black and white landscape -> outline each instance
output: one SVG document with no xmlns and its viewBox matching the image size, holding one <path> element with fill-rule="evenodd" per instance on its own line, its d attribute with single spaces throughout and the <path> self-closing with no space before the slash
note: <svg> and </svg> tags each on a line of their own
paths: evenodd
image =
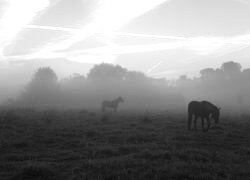
<svg viewBox="0 0 250 180">
<path fill-rule="evenodd" d="M 250 178 L 250 5 L 250 0 L 94 0 L 0 0 L 0 180 L 157 180 L 163 179 L 176 180 L 246 180 Z"/>
</svg>

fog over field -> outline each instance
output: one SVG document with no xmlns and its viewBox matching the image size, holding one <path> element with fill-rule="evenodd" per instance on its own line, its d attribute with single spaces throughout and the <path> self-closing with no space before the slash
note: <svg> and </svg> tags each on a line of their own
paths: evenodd
<svg viewBox="0 0 250 180">
<path fill-rule="evenodd" d="M 156 78 L 150 77 L 139 71 L 131 71 L 118 65 L 106 64 L 105 63 L 96 65 L 85 75 L 77 74 L 76 73 L 60 80 L 55 71 L 49 67 L 42 67 L 36 70 L 26 83 L 18 86 L 11 84 L 11 79 L 4 81 L 8 85 L 3 86 L 1 93 L 3 94 L 2 106 L 12 106 L 18 108 L 67 109 L 84 109 L 101 110 L 101 103 L 105 100 L 113 100 L 118 97 L 122 97 L 125 102 L 121 104 L 120 109 L 126 111 L 154 111 L 171 110 L 186 111 L 187 103 L 192 100 L 207 100 L 212 102 L 223 109 L 224 112 L 247 113 L 250 103 L 250 84 L 248 83 L 250 79 L 250 69 L 241 67 L 240 63 L 230 61 L 224 63 L 219 67 L 215 69 L 211 68 L 205 68 L 200 71 L 200 76 L 191 78 L 184 75 L 174 80 L 169 80 L 165 78 Z M 4 96 L 10 97 L 4 100 Z M 16 90 L 11 89 L 12 87 Z"/>
<path fill-rule="evenodd" d="M 250 17 L 250 0 L 0 0 L 0 180 L 249 180 L 250 176 Z"/>
<path fill-rule="evenodd" d="M 190 100 L 208 100 L 228 111 L 248 112 L 249 100 L 249 88 L 248 81 L 249 77 L 250 57 L 249 48 L 250 40 L 248 31 L 250 27 L 248 20 L 250 9 L 248 0 L 222 0 L 218 1 L 194 0 L 183 1 L 179 0 L 135 0 L 106 0 L 102 1 L 78 0 L 73 1 L 63 0 L 42 0 L 37 3 L 27 0 L 21 2 L 14 0 L 9 1 L 3 0 L 0 3 L 2 7 L 0 17 L 0 85 L 1 89 L 0 98 L 0 104 L 26 107 L 96 109 L 100 109 L 100 105 L 103 100 L 111 100 L 120 96 L 126 99 L 120 109 L 127 110 L 160 110 L 185 108 Z"/>
</svg>

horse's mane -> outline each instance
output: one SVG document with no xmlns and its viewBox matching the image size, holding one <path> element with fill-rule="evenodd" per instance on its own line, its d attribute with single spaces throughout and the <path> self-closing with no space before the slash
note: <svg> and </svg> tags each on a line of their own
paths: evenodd
<svg viewBox="0 0 250 180">
<path fill-rule="evenodd" d="M 201 103 L 205 103 L 210 105 L 214 108 L 218 109 L 218 107 L 212 103 L 208 101 L 204 101 L 206 100 L 202 101 L 201 102 Z"/>
</svg>

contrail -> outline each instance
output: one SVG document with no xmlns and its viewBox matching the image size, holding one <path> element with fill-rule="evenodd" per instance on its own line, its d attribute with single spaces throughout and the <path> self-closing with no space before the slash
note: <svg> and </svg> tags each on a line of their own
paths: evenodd
<svg viewBox="0 0 250 180">
<path fill-rule="evenodd" d="M 118 32 L 112 32 L 112 35 L 121 36 L 137 37 L 150 38 L 161 39 L 180 40 L 192 40 L 200 38 L 205 38 L 203 37 L 191 37 L 173 36 L 162 35 L 148 34 L 136 33 Z M 45 30 L 62 31 L 70 33 L 74 33 L 81 32 L 81 29 L 72 28 L 68 28 L 51 26 L 30 25 L 27 25 L 23 28 L 32 29 L 41 29 Z M 226 40 L 225 43 L 230 44 L 250 45 L 249 39 L 250 41 L 250 35 L 246 34 L 248 35 L 243 35 L 225 39 Z M 97 34 L 105 34 L 107 33 L 102 31 L 98 31 L 94 33 Z M 202 41 L 206 40 L 207 39 L 202 39 Z"/>
<path fill-rule="evenodd" d="M 112 32 L 112 35 L 121 36 L 138 37 L 149 38 L 164 39 L 181 40 L 188 40 L 189 38 L 178 36 L 168 36 L 164 35 L 146 34 L 136 33 L 118 32 Z M 25 28 L 32 29 L 52 30 L 55 31 L 62 31 L 70 33 L 74 33 L 82 31 L 80 30 L 82 29 L 71 28 L 67 28 L 51 26 L 47 26 L 33 25 L 26 25 Z M 99 31 L 97 31 L 96 34 L 105 34 L 105 32 Z"/>
<path fill-rule="evenodd" d="M 126 1 L 122 0 L 102 0 L 97 7 L 93 14 L 93 20 L 86 25 L 82 26 L 80 30 L 75 33 L 71 34 L 71 36 L 61 40 L 57 41 L 51 42 L 46 45 L 39 51 L 35 54 L 43 54 L 48 52 L 52 52 L 65 50 L 73 45 L 86 39 L 94 35 L 99 31 L 110 32 L 116 31 L 133 19 L 157 7 L 165 2 L 170 0 L 127 0 Z"/>
<path fill-rule="evenodd" d="M 162 61 L 159 62 L 146 71 L 146 74 L 149 74 L 150 73 L 158 67 L 164 62 Z"/>
<path fill-rule="evenodd" d="M 145 34 L 131 33 L 121 32 L 115 32 L 112 34 L 120 36 L 128 36 L 137 37 L 150 38 L 165 39 L 181 40 L 185 40 L 189 39 L 185 37 L 173 36 L 159 35 Z"/>
<path fill-rule="evenodd" d="M 57 27 L 53 26 L 48 26 L 32 25 L 27 25 L 23 28 L 32 29 L 36 29 L 49 30 L 58 31 L 62 31 L 72 33 L 76 33 L 74 32 L 80 31 L 80 29 L 70 28 Z"/>
</svg>

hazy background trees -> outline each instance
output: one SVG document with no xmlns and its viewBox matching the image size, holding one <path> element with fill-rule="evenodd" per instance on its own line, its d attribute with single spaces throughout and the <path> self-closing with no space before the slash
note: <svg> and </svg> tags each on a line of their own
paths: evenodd
<svg viewBox="0 0 250 180">
<path fill-rule="evenodd" d="M 125 102 L 122 106 L 123 110 L 146 110 L 155 109 L 155 110 L 175 108 L 183 104 L 184 98 L 175 88 L 168 85 L 167 81 L 162 79 L 156 79 L 146 76 L 144 73 L 135 71 L 130 71 L 118 65 L 107 64 L 103 63 L 104 64 L 95 65 L 86 76 L 79 74 L 74 74 L 70 77 L 58 80 L 56 73 L 49 67 L 43 67 L 38 69 L 34 74 L 30 81 L 26 86 L 20 96 L 12 104 L 23 107 L 36 108 L 76 108 L 81 109 L 85 108 L 96 109 L 100 109 L 102 100 L 112 100 L 120 96 L 124 98 Z"/>
<path fill-rule="evenodd" d="M 118 65 L 104 64 L 95 65 L 86 76 L 79 74 L 75 74 L 59 81 L 56 74 L 50 67 L 43 67 L 38 69 L 19 97 L 14 101 L 10 101 L 14 104 L 20 106 L 51 108 L 83 108 L 100 109 L 100 105 L 103 100 L 111 100 L 120 96 L 124 98 L 125 102 L 122 108 L 128 110 L 161 110 L 185 108 L 188 101 L 193 100 L 201 100 L 205 99 L 211 101 L 220 106 L 225 110 L 234 110 L 247 113 L 250 106 L 250 69 L 242 69 L 241 65 L 236 62 L 231 61 L 223 63 L 218 69 L 211 68 L 201 69 L 199 77 L 189 78 L 185 75 L 180 76 L 173 84 L 164 79 L 157 79 L 146 76 L 143 72 L 131 71 Z"/>
<path fill-rule="evenodd" d="M 212 101 L 221 106 L 222 106 L 225 111 L 232 111 L 232 110 L 244 112 L 248 112 L 250 105 L 250 69 L 242 69 L 241 65 L 236 62 L 230 61 L 222 64 L 219 68 L 215 69 L 211 68 L 207 68 L 200 71 L 200 77 L 192 79 L 185 79 L 181 76 L 178 81 L 180 83 L 179 87 L 184 86 L 182 93 L 185 94 L 187 98 L 192 99 L 206 99 Z"/>
<path fill-rule="evenodd" d="M 126 101 L 123 105 L 123 109 L 130 110 L 160 109 L 165 109 L 166 106 L 171 107 L 175 107 L 181 103 L 179 102 L 183 102 L 183 97 L 174 90 L 170 88 L 166 81 L 155 79 L 148 77 L 141 72 L 134 71 L 130 71 L 118 65 L 107 64 L 103 63 L 104 64 L 95 65 L 85 77 L 81 75 L 75 75 L 61 82 L 61 88 L 63 92 L 63 96 L 62 99 L 66 99 L 67 104 L 64 105 L 79 108 L 87 108 L 100 109 L 101 102 L 104 100 L 112 100 L 120 96 Z"/>
<path fill-rule="evenodd" d="M 60 93 L 61 91 L 60 86 L 58 82 L 57 76 L 53 70 L 51 68 L 47 67 L 42 67 L 37 70 L 32 79 L 27 85 L 24 90 L 20 98 L 20 103 L 21 103 L 25 106 L 41 107 L 42 106 L 54 106 L 60 103 Z"/>
</svg>

